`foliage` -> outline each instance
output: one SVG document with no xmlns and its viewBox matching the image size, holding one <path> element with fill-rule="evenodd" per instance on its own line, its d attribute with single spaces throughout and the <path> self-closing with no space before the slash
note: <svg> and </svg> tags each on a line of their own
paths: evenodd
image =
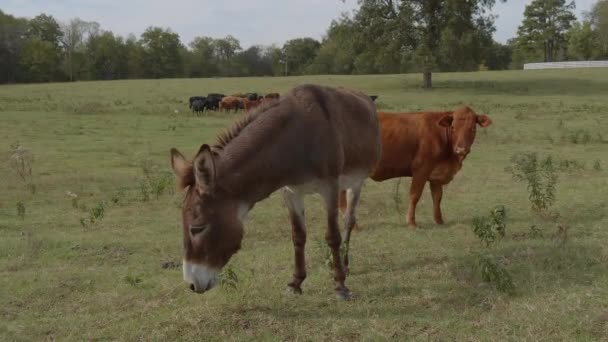
<svg viewBox="0 0 608 342">
<path fill-rule="evenodd" d="M 150 159 L 146 157 L 140 161 L 140 165 L 143 175 L 139 181 L 139 186 L 142 197 L 142 201 L 146 202 L 150 200 L 150 195 L 154 195 L 157 200 L 167 189 L 170 189 L 173 181 L 173 177 L 171 173 L 166 171 L 159 171 L 158 167 L 152 163 Z"/>
<path fill-rule="evenodd" d="M 496 288 L 500 291 L 512 294 L 514 293 L 516 288 L 511 275 L 500 260 L 489 255 L 481 254 L 478 260 L 478 265 L 482 279 L 486 282 L 495 284 Z"/>
<path fill-rule="evenodd" d="M 574 0 L 567 4 L 565 0 L 533 0 L 530 4 L 526 6 L 524 13 L 524 19 L 519 27 L 516 42 L 518 53 L 525 56 L 525 60 L 534 60 L 538 56 L 542 56 L 544 62 L 550 62 L 562 59 L 565 54 L 566 42 L 566 33 L 577 19 L 573 12 L 575 5 Z"/>
<path fill-rule="evenodd" d="M 486 282 L 495 284 L 496 288 L 500 291 L 512 294 L 515 292 L 515 286 L 512 277 L 499 257 L 493 256 L 491 248 L 498 236 L 504 237 L 506 233 L 506 220 L 507 216 L 506 209 L 503 205 L 497 205 L 491 212 L 489 216 L 475 217 L 473 221 L 473 231 L 484 245 L 485 249 L 477 254 L 477 264 L 482 280 Z"/>
<path fill-rule="evenodd" d="M 89 224 L 93 224 L 102 219 L 103 219 L 105 213 L 106 203 L 103 201 L 99 201 L 95 206 L 89 209 Z"/>
<path fill-rule="evenodd" d="M 504 206 L 500 205 L 493 209 L 489 217 L 484 216 L 482 217 L 475 217 L 473 221 L 474 230 L 473 230 L 477 237 L 488 247 L 496 240 L 497 236 L 504 237 L 506 233 L 506 210 Z"/>
<path fill-rule="evenodd" d="M 228 264 L 230 265 L 225 266 L 219 276 L 219 283 L 222 288 L 227 289 L 237 289 L 239 282 L 239 278 L 238 274 L 235 270 L 232 265 Z"/>
<path fill-rule="evenodd" d="M 571 59 L 578 60 L 590 60 L 594 58 L 598 51 L 598 44 L 596 34 L 593 30 L 590 21 L 575 22 L 568 33 L 568 43 L 567 47 L 568 55 Z"/>
<path fill-rule="evenodd" d="M 34 160 L 33 155 L 30 150 L 25 147 L 18 141 L 10 145 L 10 152 L 9 163 L 10 167 L 25 184 L 31 182 L 32 176 L 32 164 Z"/>
<path fill-rule="evenodd" d="M 593 6 L 589 14 L 589 18 L 591 22 L 593 29 L 597 36 L 598 52 L 598 58 L 608 58 L 608 0 L 598 0 Z"/>
<path fill-rule="evenodd" d="M 601 163 L 600 160 L 595 160 L 593 164 L 593 169 L 596 171 L 601 171 L 602 169 Z"/>
<path fill-rule="evenodd" d="M 528 234 L 530 238 L 542 238 L 543 236 L 542 228 L 535 225 L 531 225 Z"/>
<path fill-rule="evenodd" d="M 544 158 L 540 158 L 537 153 L 528 152 L 526 153 L 519 153 L 512 156 L 511 161 L 512 165 L 504 169 L 508 172 L 518 181 L 525 183 L 529 194 L 529 199 L 532 205 L 532 209 L 538 212 L 546 211 L 555 201 L 555 195 L 559 169 L 550 155 Z"/>
<path fill-rule="evenodd" d="M 18 201 L 16 205 L 17 215 L 21 220 L 25 219 L 26 212 L 26 208 L 25 204 L 21 201 Z"/>
</svg>

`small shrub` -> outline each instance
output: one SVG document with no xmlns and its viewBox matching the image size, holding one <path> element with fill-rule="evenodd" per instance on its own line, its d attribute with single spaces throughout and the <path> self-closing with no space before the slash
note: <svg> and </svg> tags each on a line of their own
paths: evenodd
<svg viewBox="0 0 608 342">
<path fill-rule="evenodd" d="M 495 284 L 496 288 L 500 291 L 508 293 L 514 293 L 515 287 L 511 276 L 503 263 L 491 254 L 491 247 L 498 237 L 504 237 L 506 234 L 506 229 L 507 209 L 502 205 L 498 205 L 491 211 L 490 215 L 482 217 L 476 217 L 473 222 L 473 230 L 475 234 L 481 241 L 484 245 L 484 250 L 477 255 L 477 264 L 482 280 L 486 282 Z"/>
<path fill-rule="evenodd" d="M 239 283 L 239 278 L 237 272 L 231 267 L 233 266 L 227 265 L 220 274 L 219 277 L 219 283 L 222 288 L 225 289 L 231 288 L 232 289 L 236 289 Z"/>
<path fill-rule="evenodd" d="M 150 194 L 149 190 L 148 185 L 145 179 L 141 179 L 139 183 L 140 192 L 142 197 L 141 198 L 143 202 L 146 202 L 150 200 Z"/>
<path fill-rule="evenodd" d="M 487 255 L 481 255 L 478 260 L 478 265 L 480 269 L 481 278 L 486 282 L 495 284 L 496 288 L 500 291 L 511 294 L 515 293 L 515 286 L 511 275 L 505 267 L 503 262 L 499 261 L 494 257 Z"/>
<path fill-rule="evenodd" d="M 157 199 L 164 193 L 166 189 L 170 188 L 173 179 L 172 175 L 168 172 L 163 172 L 148 178 L 148 182 L 152 193 L 156 196 Z"/>
<path fill-rule="evenodd" d="M 593 169 L 596 171 L 600 171 L 602 170 L 602 166 L 601 165 L 600 160 L 598 160 L 596 159 L 593 164 Z"/>
<path fill-rule="evenodd" d="M 489 216 L 485 217 L 475 217 L 473 221 L 474 232 L 477 237 L 488 247 L 496 240 L 497 236 L 504 237 L 506 233 L 506 210 L 504 206 L 500 205 L 494 208 Z"/>
<path fill-rule="evenodd" d="M 559 161 L 558 166 L 559 171 L 571 173 L 585 169 L 585 165 L 582 163 L 578 161 L 574 160 L 565 159 Z"/>
<path fill-rule="evenodd" d="M 542 228 L 535 226 L 537 225 L 531 225 L 529 231 L 528 236 L 533 239 L 542 238 L 543 236 Z"/>
<path fill-rule="evenodd" d="M 121 187 L 111 196 L 110 200 L 113 204 L 117 205 L 122 201 L 125 196 L 125 192 L 126 192 L 125 188 Z"/>
<path fill-rule="evenodd" d="M 143 280 L 140 276 L 136 276 L 128 275 L 124 277 L 124 281 L 128 284 L 134 287 L 138 287 L 143 281 Z"/>
<path fill-rule="evenodd" d="M 25 147 L 18 141 L 10 145 L 10 154 L 9 163 L 10 167 L 18 176 L 24 183 L 31 183 L 32 175 L 32 166 L 34 159 L 32 154 L 30 150 Z"/>
<path fill-rule="evenodd" d="M 506 168 L 505 170 L 510 173 L 518 181 L 525 183 L 529 194 L 529 199 L 532 205 L 532 209 L 538 212 L 548 209 L 555 201 L 556 186 L 558 179 L 558 168 L 555 164 L 552 157 L 548 156 L 542 159 L 535 153 L 520 153 L 512 156 L 511 161 L 513 165 Z"/>
<path fill-rule="evenodd" d="M 103 201 L 99 201 L 96 206 L 90 209 L 89 216 L 89 222 L 92 224 L 100 220 L 104 217 L 105 211 L 105 204 Z"/>
<path fill-rule="evenodd" d="M 25 204 L 21 201 L 18 201 L 16 205 L 17 215 L 21 220 L 25 220 L 26 210 Z"/>
<path fill-rule="evenodd" d="M 142 201 L 146 202 L 150 200 L 150 196 L 153 195 L 158 199 L 166 190 L 171 188 L 172 180 L 172 173 L 164 171 L 160 172 L 152 163 L 149 158 L 145 158 L 140 163 L 143 175 L 139 182 L 139 186 L 142 197 Z"/>
</svg>

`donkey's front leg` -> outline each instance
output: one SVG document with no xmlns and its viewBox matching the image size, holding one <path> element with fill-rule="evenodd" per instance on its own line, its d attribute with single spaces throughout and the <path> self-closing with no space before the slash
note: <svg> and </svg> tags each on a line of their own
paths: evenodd
<svg viewBox="0 0 608 342">
<path fill-rule="evenodd" d="M 300 294 L 302 293 L 301 284 L 306 277 L 305 253 L 306 235 L 304 216 L 304 207 L 301 194 L 298 193 L 287 187 L 283 188 L 283 197 L 289 212 L 289 216 L 292 226 L 292 239 L 294 247 L 295 269 L 292 280 L 288 285 L 288 292 Z"/>
<path fill-rule="evenodd" d="M 338 213 L 339 189 L 337 181 L 330 183 L 327 190 L 323 194 L 325 201 L 327 213 L 328 225 L 326 235 L 326 240 L 330 248 L 332 253 L 335 276 L 336 286 L 335 290 L 337 295 L 340 299 L 350 299 L 351 295 L 349 290 L 345 285 L 345 273 L 343 263 L 341 259 L 340 250 L 342 240 L 338 222 Z"/>
</svg>

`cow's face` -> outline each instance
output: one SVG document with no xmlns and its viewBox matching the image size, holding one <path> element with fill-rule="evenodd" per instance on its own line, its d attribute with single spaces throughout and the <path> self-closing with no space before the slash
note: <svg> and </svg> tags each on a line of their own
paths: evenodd
<svg viewBox="0 0 608 342">
<path fill-rule="evenodd" d="M 486 127 L 492 124 L 492 120 L 487 115 L 481 114 L 477 114 L 470 108 L 466 106 L 457 109 L 451 114 L 449 114 L 441 118 L 439 125 L 450 128 L 451 130 L 453 152 L 462 160 L 467 156 L 475 139 L 476 133 L 476 126 Z"/>
<path fill-rule="evenodd" d="M 202 293 L 214 287 L 218 282 L 218 275 L 223 267 L 240 248 L 243 233 L 242 218 L 246 212 L 245 208 L 226 194 L 216 189 L 215 157 L 207 145 L 203 145 L 194 160 L 194 164 L 189 163 L 178 150 L 172 149 L 172 166 L 178 178 L 178 188 L 188 188 L 182 209 L 184 257 L 183 262 L 183 277 L 193 291 Z"/>
</svg>

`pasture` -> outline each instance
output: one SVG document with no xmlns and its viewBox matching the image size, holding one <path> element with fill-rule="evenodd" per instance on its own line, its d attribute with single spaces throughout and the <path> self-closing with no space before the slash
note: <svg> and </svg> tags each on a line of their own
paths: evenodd
<svg viewBox="0 0 608 342">
<path fill-rule="evenodd" d="M 0 341 L 81 340 L 315 340 L 348 341 L 353 340 L 566 341 L 608 340 L 608 69 L 585 69 L 434 74 L 434 91 L 419 89 L 420 75 L 336 76 L 126 81 L 0 86 Z M 400 195 L 395 195 L 396 179 L 382 183 L 365 182 L 357 217 L 362 230 L 354 233 L 351 242 L 351 270 L 346 282 L 356 299 L 345 303 L 334 298 L 332 274 L 326 263 L 328 250 L 324 240 L 325 214 L 318 196 L 307 197 L 307 276 L 301 297 L 283 293 L 293 271 L 293 251 L 288 214 L 278 193 L 255 206 L 247 218 L 242 250 L 231 259 L 225 285 L 202 295 L 193 294 L 181 278 L 181 194 L 175 192 L 168 151 L 175 146 L 190 158 L 204 141 L 209 143 L 242 114 L 220 113 L 194 117 L 188 110 L 188 97 L 213 92 L 283 92 L 296 85 L 307 82 L 354 87 L 378 96 L 379 109 L 389 111 L 451 109 L 462 102 L 491 117 L 494 125 L 479 130 L 472 151 L 452 183 L 446 187 L 443 201 L 444 227 L 433 224 L 431 197 L 427 186 L 417 209 L 418 230 L 410 230 L 404 225 L 410 179 L 402 180 Z M 533 151 L 568 166 L 559 172 L 551 218 L 532 211 L 525 183 L 517 182 L 505 168 L 511 165 L 511 155 Z M 473 217 L 486 215 L 498 204 L 507 209 L 506 235 L 491 247 L 513 279 L 516 292 L 507 294 L 481 279 L 475 255 L 484 248 L 472 229 Z M 32 175 L 21 179 L 9 161 L 18 142 L 33 155 Z"/>
</svg>

